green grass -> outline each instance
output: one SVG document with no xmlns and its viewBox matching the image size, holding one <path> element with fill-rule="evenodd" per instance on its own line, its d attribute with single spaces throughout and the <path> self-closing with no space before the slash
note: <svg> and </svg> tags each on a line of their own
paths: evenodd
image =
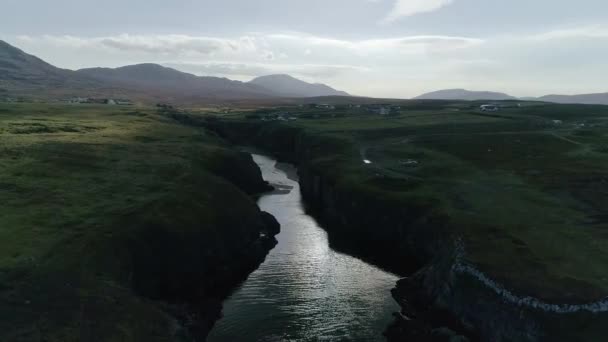
<svg viewBox="0 0 608 342">
<path fill-rule="evenodd" d="M 201 265 L 197 253 L 184 248 L 174 251 L 158 249 L 153 236 L 146 235 L 149 227 L 156 227 L 198 245 L 189 247 L 217 255 L 231 250 L 227 240 L 258 233 L 252 228 L 259 219 L 259 212 L 253 200 L 223 178 L 224 170 L 239 169 L 244 175 L 246 169 L 239 167 L 240 156 L 203 129 L 184 126 L 157 113 L 155 109 L 81 105 L 75 106 L 39 104 L 0 104 L 0 252 L 0 341 L 74 341 L 83 340 L 118 341 L 166 341 L 175 337 L 177 324 L 152 301 L 133 295 L 134 287 L 156 297 L 154 286 L 165 262 L 169 273 L 176 268 L 170 262 L 185 263 L 184 269 L 210 266 Z M 149 250 L 155 250 L 149 262 L 164 262 L 155 266 L 138 266 L 136 256 Z M 183 252 L 192 254 L 189 260 L 158 261 Z M 135 283 L 138 277 L 150 284 L 151 290 Z"/>
<path fill-rule="evenodd" d="M 435 212 L 447 216 L 452 230 L 464 238 L 470 261 L 517 293 L 537 296 L 550 301 L 575 303 L 603 299 L 608 291 L 608 277 L 605 272 L 608 261 L 608 178 L 605 172 L 608 168 L 608 106 L 566 105 L 534 103 L 489 114 L 478 112 L 476 103 L 451 102 L 437 102 L 425 108 L 405 106 L 399 116 L 383 117 L 343 110 L 343 115 L 323 115 L 280 124 L 300 128 L 314 136 L 341 140 L 344 144 L 319 144 L 319 148 L 312 153 L 318 160 L 319 168 L 346 187 L 365 187 L 395 198 L 424 200 L 435 205 Z M 365 165 L 362 158 L 371 160 L 373 164 Z"/>
</svg>

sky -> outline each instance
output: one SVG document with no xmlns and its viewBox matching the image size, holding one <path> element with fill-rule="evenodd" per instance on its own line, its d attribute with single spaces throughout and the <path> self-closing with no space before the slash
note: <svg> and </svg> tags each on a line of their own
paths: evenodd
<svg viewBox="0 0 608 342">
<path fill-rule="evenodd" d="M 310 82 L 322 82 L 355 95 L 380 97 L 409 98 L 429 91 L 451 88 L 500 91 L 516 96 L 608 92 L 608 0 L 243 0 L 103 0 L 0 0 L 3 15 L 0 24 L 0 38 L 59 67 L 70 69 L 90 67 L 115 67 L 139 63 L 156 63 L 199 75 L 217 76 L 246 81 L 267 74 L 286 73 Z"/>
</svg>

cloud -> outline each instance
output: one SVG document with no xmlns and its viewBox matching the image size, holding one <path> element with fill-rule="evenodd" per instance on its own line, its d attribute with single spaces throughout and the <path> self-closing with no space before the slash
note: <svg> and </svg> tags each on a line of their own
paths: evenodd
<svg viewBox="0 0 608 342">
<path fill-rule="evenodd" d="M 233 53 L 252 52 L 257 51 L 258 47 L 255 37 L 249 36 L 243 36 L 236 39 L 227 39 L 211 37 L 180 35 L 136 35 L 123 34 L 115 36 L 86 38 L 67 35 L 60 36 L 44 35 L 39 37 L 23 36 L 19 36 L 18 39 L 25 42 L 37 42 L 60 46 L 75 48 L 85 48 L 110 49 L 122 52 L 138 52 L 154 54 L 175 55 L 202 55 L 207 56 L 222 52 Z"/>
<path fill-rule="evenodd" d="M 529 40 L 542 41 L 565 39 L 580 38 L 599 39 L 608 38 L 608 26 L 600 25 L 594 25 L 590 26 L 573 27 L 562 29 L 558 29 L 537 34 L 528 37 Z"/>
<path fill-rule="evenodd" d="M 115 54 L 125 56 L 135 56 L 149 60 L 168 59 L 197 61 L 201 59 L 214 59 L 241 60 L 249 62 L 266 62 L 290 59 L 308 63 L 313 58 L 319 59 L 321 64 L 342 64 L 343 58 L 358 59 L 365 64 L 366 58 L 374 56 L 423 55 L 465 48 L 481 44 L 483 40 L 475 38 L 432 35 L 409 36 L 361 40 L 344 40 L 297 33 L 267 34 L 256 33 L 233 38 L 180 35 L 134 35 L 124 34 L 106 37 L 91 37 L 57 36 L 46 35 L 37 37 L 25 36 L 17 37 L 22 43 L 33 46 L 49 45 L 53 48 L 69 48 L 75 50 L 94 50 L 104 54 Z"/>
<path fill-rule="evenodd" d="M 476 38 L 452 36 L 430 35 L 408 36 L 403 37 L 359 40 L 341 40 L 296 33 L 291 34 L 274 34 L 266 36 L 266 40 L 286 46 L 300 47 L 305 46 L 305 55 L 310 55 L 315 51 L 321 50 L 325 56 L 337 51 L 353 55 L 364 56 L 379 55 L 402 54 L 421 54 L 469 47 L 482 44 L 484 40 Z"/>
<path fill-rule="evenodd" d="M 111 37 L 99 39 L 96 43 L 111 48 L 123 51 L 139 51 L 153 53 L 169 54 L 196 53 L 204 55 L 209 55 L 214 53 L 223 49 L 235 49 L 237 45 L 231 42 L 216 39 L 201 37 L 201 38 L 175 35 L 150 37 L 122 35 L 117 37 Z"/>
<path fill-rule="evenodd" d="M 403 17 L 411 16 L 416 14 L 423 13 L 432 12 L 440 9 L 452 3 L 455 0 L 397 0 L 392 10 L 389 14 L 384 20 L 385 23 L 393 22 Z"/>
</svg>

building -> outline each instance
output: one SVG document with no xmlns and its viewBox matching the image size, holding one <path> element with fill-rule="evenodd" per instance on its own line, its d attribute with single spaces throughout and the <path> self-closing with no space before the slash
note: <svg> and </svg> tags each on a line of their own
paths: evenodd
<svg viewBox="0 0 608 342">
<path fill-rule="evenodd" d="M 480 105 L 480 110 L 484 112 L 496 112 L 500 109 L 498 105 L 490 104 Z"/>
<path fill-rule="evenodd" d="M 73 97 L 73 98 L 67 100 L 68 103 L 81 104 L 96 104 L 117 105 L 131 105 L 133 104 L 130 100 L 126 99 L 99 98 Z"/>
<path fill-rule="evenodd" d="M 70 103 L 87 103 L 89 102 L 89 98 L 78 97 L 74 97 L 70 99 L 67 101 Z"/>
<path fill-rule="evenodd" d="M 118 105 L 133 105 L 132 101 L 128 99 L 114 99 L 115 104 Z"/>
</svg>

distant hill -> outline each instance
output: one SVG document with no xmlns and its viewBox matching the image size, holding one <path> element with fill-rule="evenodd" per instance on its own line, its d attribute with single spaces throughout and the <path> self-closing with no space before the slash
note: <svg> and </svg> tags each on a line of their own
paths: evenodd
<svg viewBox="0 0 608 342">
<path fill-rule="evenodd" d="M 308 97 L 331 96 L 350 96 L 348 93 L 334 89 L 324 84 L 311 84 L 288 75 L 280 74 L 282 75 L 271 75 L 259 77 L 247 83 L 260 86 L 284 97 Z"/>
<path fill-rule="evenodd" d="M 154 64 L 139 64 L 112 69 L 108 68 L 94 68 L 77 70 L 77 73 L 96 79 L 115 86 L 139 89 L 155 94 L 171 95 L 180 98 L 209 98 L 224 99 L 273 97 L 278 95 L 267 89 L 256 85 L 215 77 L 202 77 Z"/>
<path fill-rule="evenodd" d="M 0 39 L 0 94 L 4 97 L 29 97 L 45 99 L 56 99 L 75 96 L 82 97 L 100 97 L 129 98 L 136 101 L 150 103 L 160 101 L 178 102 L 183 104 L 210 103 L 217 101 L 281 102 L 290 103 L 304 100 L 308 102 L 333 100 L 339 103 L 371 103 L 382 99 L 361 98 L 351 97 L 348 93 L 334 89 L 324 84 L 311 84 L 287 75 L 272 75 L 259 77 L 249 82 L 232 81 L 226 78 L 198 76 L 155 64 L 141 64 L 115 68 L 92 68 L 75 71 L 58 68 L 5 42 Z M 515 100 L 518 99 L 504 93 L 483 91 L 471 91 L 463 89 L 448 89 L 423 94 L 414 99 L 423 100 Z M 533 100 L 560 103 L 600 104 L 608 106 L 608 93 L 575 95 L 549 95 L 536 98 L 520 98 L 524 100 Z"/>
<path fill-rule="evenodd" d="M 537 100 L 542 101 L 558 103 L 569 104 L 579 103 L 582 104 L 595 104 L 608 105 L 608 93 L 596 93 L 594 94 L 568 95 L 548 95 L 537 98 Z"/>
<path fill-rule="evenodd" d="M 447 89 L 427 93 L 414 98 L 414 99 L 433 100 L 464 100 L 468 101 L 481 100 L 511 100 L 516 98 L 504 93 L 484 91 L 471 91 L 463 89 Z"/>
<path fill-rule="evenodd" d="M 62 94 L 77 93 L 87 95 L 102 91 L 111 91 L 106 85 L 99 81 L 87 76 L 79 74 L 73 71 L 57 68 L 32 55 L 28 54 L 17 48 L 5 42 L 0 40 L 0 88 L 6 93 L 17 96 L 48 94 Z"/>
<path fill-rule="evenodd" d="M 254 84 L 215 77 L 200 77 L 155 64 L 141 64 L 116 68 L 92 68 L 75 71 L 58 68 L 3 41 L 0 41 L 0 95 L 10 97 L 25 97 L 47 99 L 57 99 L 75 96 L 82 97 L 101 97 L 128 98 L 141 102 L 169 101 L 183 103 L 207 103 L 226 100 L 270 99 L 284 96 L 269 89 Z"/>
<path fill-rule="evenodd" d="M 549 95 L 538 97 L 525 97 L 517 98 L 504 93 L 484 91 L 470 91 L 463 89 L 448 89 L 446 90 L 441 90 L 424 94 L 414 98 L 424 100 L 464 100 L 468 101 L 481 100 L 513 100 L 534 101 L 538 101 L 568 104 L 593 104 L 608 105 L 608 93 L 583 94 L 579 95 Z"/>
</svg>

